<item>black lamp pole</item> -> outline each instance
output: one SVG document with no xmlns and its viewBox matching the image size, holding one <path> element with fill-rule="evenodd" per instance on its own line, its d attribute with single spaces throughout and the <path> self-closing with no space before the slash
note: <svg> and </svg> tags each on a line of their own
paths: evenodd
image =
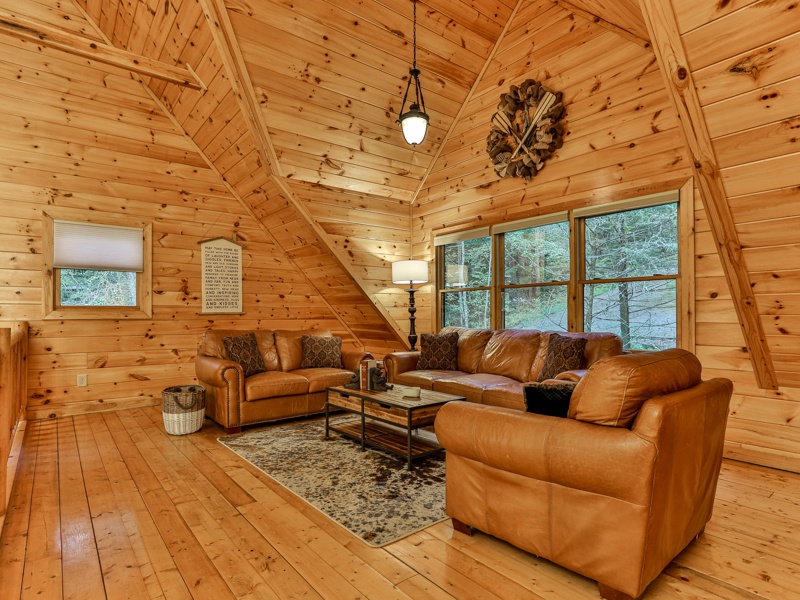
<svg viewBox="0 0 800 600">
<path fill-rule="evenodd" d="M 416 291 L 413 287 L 413 281 L 409 283 L 409 288 L 405 291 L 409 293 L 409 309 L 408 307 L 410 326 L 408 338 L 410 345 L 410 350 L 415 352 L 416 348 L 417 337 L 415 329 L 415 313 L 416 311 L 414 295 Z"/>
</svg>

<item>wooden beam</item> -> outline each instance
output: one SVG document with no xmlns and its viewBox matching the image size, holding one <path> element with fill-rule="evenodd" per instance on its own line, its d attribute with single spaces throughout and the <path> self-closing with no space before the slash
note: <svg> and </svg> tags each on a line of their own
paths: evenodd
<svg viewBox="0 0 800 600">
<path fill-rule="evenodd" d="M 354 285 L 373 306 L 390 331 L 394 333 L 398 343 L 408 347 L 407 337 L 397 323 L 375 296 L 367 292 L 365 285 L 348 260 L 342 256 L 322 227 L 308 210 L 303 202 L 296 197 L 281 173 L 279 161 L 261 110 L 256 101 L 256 95 L 223 0 L 198 0 L 211 29 L 212 34 L 228 71 L 230 80 L 251 134 L 254 138 L 262 161 L 272 180 L 278 187 L 283 195 L 300 217 L 307 224 L 350 279 Z M 334 308 L 334 314 L 338 315 Z"/>
<path fill-rule="evenodd" d="M 0 33 L 34 44 L 54 49 L 133 72 L 197 90 L 205 90 L 205 86 L 191 70 L 154 60 L 138 54 L 55 28 L 49 25 L 0 9 Z"/>
<path fill-rule="evenodd" d="M 412 197 L 411 204 L 415 204 L 418 196 L 424 186 L 426 181 L 436 164 L 446 144 L 449 140 L 461 117 L 472 98 L 486 71 L 493 60 L 509 28 L 521 6 L 525 3 L 525 0 L 518 0 L 507 21 L 485 61 L 473 84 L 440 144 Z M 412 212 L 412 232 L 413 230 L 413 210 Z"/>
<path fill-rule="evenodd" d="M 615 24 L 610 22 L 595 14 L 584 9 L 578 7 L 567 0 L 553 0 L 557 5 L 606 29 L 614 32 L 628 40 L 646 48 L 650 48 L 651 44 L 650 40 L 645 39 Z"/>
<path fill-rule="evenodd" d="M 679 125 L 695 176 L 733 300 L 758 385 L 764 389 L 778 389 L 777 379 L 745 262 L 709 133 L 680 36 L 677 22 L 671 0 L 639 0 L 657 59 L 663 75 L 667 92 L 678 114 Z"/>
</svg>

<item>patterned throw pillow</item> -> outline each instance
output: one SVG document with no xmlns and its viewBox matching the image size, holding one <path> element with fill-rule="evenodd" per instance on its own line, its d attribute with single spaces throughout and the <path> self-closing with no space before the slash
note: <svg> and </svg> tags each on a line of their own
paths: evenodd
<svg viewBox="0 0 800 600">
<path fill-rule="evenodd" d="M 301 368 L 343 368 L 342 355 L 341 349 L 342 343 L 342 337 L 324 337 L 307 335 L 303 335 L 301 339 L 302 351 L 302 357 Z"/>
<path fill-rule="evenodd" d="M 587 342 L 586 338 L 573 338 L 556 334 L 552 334 L 550 338 L 545 359 L 539 376 L 536 380 L 540 382 L 554 377 L 562 372 L 581 368 L 584 357 L 584 353 Z"/>
<path fill-rule="evenodd" d="M 544 415 L 566 418 L 568 414 L 570 400 L 576 384 L 575 382 L 568 382 L 555 384 L 535 382 L 531 382 L 523 384 L 525 408 L 527 412 Z"/>
<path fill-rule="evenodd" d="M 457 370 L 458 332 L 450 332 L 452 333 L 433 334 L 423 333 L 421 337 L 421 354 L 416 368 L 419 370 Z"/>
<path fill-rule="evenodd" d="M 222 341 L 229 360 L 236 362 L 243 368 L 245 378 L 267 370 L 260 352 L 254 332 L 251 332 L 243 335 L 232 337 L 223 337 Z"/>
</svg>

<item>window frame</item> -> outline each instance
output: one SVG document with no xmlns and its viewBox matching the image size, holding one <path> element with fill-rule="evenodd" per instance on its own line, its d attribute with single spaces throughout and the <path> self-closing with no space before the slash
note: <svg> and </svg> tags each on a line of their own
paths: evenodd
<svg viewBox="0 0 800 600">
<path fill-rule="evenodd" d="M 78 209 L 56 208 L 48 208 L 42 212 L 43 278 L 43 319 L 152 319 L 152 222 L 140 221 L 105 213 L 100 213 Z M 143 233 L 143 271 L 136 274 L 136 306 L 64 306 L 59 303 L 59 293 L 60 269 L 54 267 L 54 224 L 55 220 L 101 225 L 140 228 Z"/>
<path fill-rule="evenodd" d="M 583 331 L 584 286 L 607 280 L 587 280 L 585 276 L 584 243 L 584 219 L 602 215 L 666 204 L 677 203 L 678 275 L 662 275 L 624 279 L 632 281 L 673 279 L 676 283 L 676 346 L 693 352 L 695 348 L 695 330 L 694 304 L 695 292 L 694 263 L 694 182 L 691 178 L 680 187 L 668 186 L 655 193 L 600 205 L 595 205 L 518 221 L 499 223 L 490 227 L 482 227 L 480 231 L 488 229 L 492 239 L 493 259 L 493 278 L 490 295 L 491 309 L 491 329 L 501 328 L 503 323 L 502 290 L 509 287 L 540 287 L 546 285 L 563 285 L 563 283 L 507 285 L 499 277 L 504 274 L 503 237 L 506 232 L 559 222 L 568 221 L 570 240 L 570 277 L 567 283 L 567 331 L 576 332 Z M 439 330 L 442 326 L 443 310 L 443 260 L 444 245 L 457 236 L 465 236 L 468 240 L 471 232 L 466 230 L 455 233 L 450 233 L 434 238 L 436 268 L 437 272 L 434 322 Z"/>
<path fill-rule="evenodd" d="M 444 308 L 444 294 L 454 294 L 478 291 L 488 291 L 490 306 L 490 323 L 495 321 L 495 303 L 497 268 L 495 258 L 497 250 L 495 237 L 491 234 L 490 229 L 487 227 L 451 235 L 440 236 L 438 240 L 436 267 L 437 315 L 437 323 L 441 322 L 442 312 Z M 491 283 L 487 286 L 480 286 L 453 288 L 444 288 L 442 284 L 445 280 L 444 246 L 448 244 L 483 238 L 490 238 L 492 260 L 491 269 Z"/>
</svg>

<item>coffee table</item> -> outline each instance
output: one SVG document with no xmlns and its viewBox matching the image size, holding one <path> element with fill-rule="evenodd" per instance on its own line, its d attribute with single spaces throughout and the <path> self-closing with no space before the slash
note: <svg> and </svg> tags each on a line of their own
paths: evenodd
<svg viewBox="0 0 800 600">
<path fill-rule="evenodd" d="M 380 391 L 358 390 L 337 386 L 327 388 L 325 418 L 325 438 L 329 437 L 330 430 L 361 443 L 362 451 L 368 445 L 405 457 L 408 469 L 412 471 L 412 461 L 426 457 L 443 450 L 439 444 L 422 438 L 414 433 L 416 429 L 433 424 L 439 409 L 449 401 L 466 401 L 465 397 L 421 389 L 420 398 L 405 398 L 399 390 Z M 330 407 L 341 409 L 360 415 L 360 420 L 342 424 L 330 424 Z M 391 428 L 385 424 L 396 426 Z"/>
</svg>

